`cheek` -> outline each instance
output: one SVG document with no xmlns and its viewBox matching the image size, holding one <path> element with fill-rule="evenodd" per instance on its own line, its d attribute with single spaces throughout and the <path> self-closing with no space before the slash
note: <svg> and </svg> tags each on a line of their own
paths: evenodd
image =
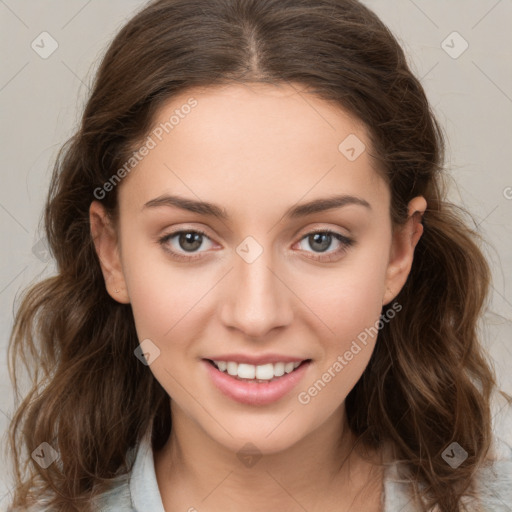
<svg viewBox="0 0 512 512">
<path fill-rule="evenodd" d="M 324 276 L 308 283 L 303 289 L 304 294 L 309 287 L 307 303 L 329 329 L 322 329 L 325 335 L 318 337 L 321 347 L 314 375 L 309 381 L 303 383 L 297 397 L 299 404 L 304 405 L 309 414 L 317 414 L 320 409 L 327 415 L 343 402 L 366 368 L 376 343 L 383 298 L 388 253 L 386 244 L 383 240 L 381 245 L 357 252 L 351 258 L 347 258 L 339 268 Z"/>
<path fill-rule="evenodd" d="M 201 312 L 202 298 L 212 286 L 212 276 L 197 266 L 193 271 L 185 265 L 181 266 L 170 260 L 163 249 L 151 243 L 141 242 L 133 237 L 128 233 L 123 240 L 123 270 L 139 338 L 154 338 L 163 342 L 165 338 L 176 337 L 175 333 L 190 323 L 189 319 Z"/>
<path fill-rule="evenodd" d="M 378 249 L 361 250 L 350 255 L 335 269 L 330 269 L 322 273 L 316 273 L 296 281 L 300 286 L 300 294 L 304 301 L 318 316 L 328 328 L 325 348 L 329 350 L 341 350 L 363 331 L 374 324 L 381 314 L 385 283 L 387 259 L 386 245 Z"/>
<path fill-rule="evenodd" d="M 302 385 L 297 396 L 298 403 L 305 407 L 304 412 L 319 418 L 332 413 L 341 404 L 360 378 L 368 364 L 377 340 L 380 318 L 382 310 L 382 268 L 375 267 L 362 274 L 349 273 L 341 278 L 332 281 L 327 293 L 317 295 L 317 301 L 314 308 L 321 312 L 321 319 L 334 331 L 319 339 L 322 345 L 321 356 L 317 362 L 314 375 Z"/>
</svg>

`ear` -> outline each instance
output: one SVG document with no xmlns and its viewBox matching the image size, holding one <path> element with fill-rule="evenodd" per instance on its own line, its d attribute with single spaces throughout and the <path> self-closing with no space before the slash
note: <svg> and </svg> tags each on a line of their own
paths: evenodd
<svg viewBox="0 0 512 512">
<path fill-rule="evenodd" d="M 408 220 L 394 231 L 385 281 L 386 290 L 383 297 L 383 305 L 387 304 L 393 300 L 398 294 L 404 285 L 411 270 L 415 248 L 419 240 L 423 233 L 423 227 L 421 219 L 427 207 L 426 199 L 421 196 L 417 196 L 410 201 L 408 205 Z"/>
<path fill-rule="evenodd" d="M 107 291 L 112 298 L 118 302 L 126 304 L 130 302 L 122 269 L 117 232 L 103 205 L 98 201 L 93 201 L 90 206 L 89 211 L 89 217 L 92 237 L 106 284 Z"/>
</svg>

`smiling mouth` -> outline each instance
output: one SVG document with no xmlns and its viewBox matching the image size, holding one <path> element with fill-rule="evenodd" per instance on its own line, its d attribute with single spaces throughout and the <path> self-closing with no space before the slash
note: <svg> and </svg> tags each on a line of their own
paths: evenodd
<svg viewBox="0 0 512 512">
<path fill-rule="evenodd" d="M 261 365 L 255 365 L 243 363 L 239 363 L 232 361 L 221 361 L 206 359 L 210 364 L 216 368 L 219 372 L 224 373 L 237 380 L 249 382 L 264 383 L 269 383 L 277 380 L 284 376 L 293 372 L 306 363 L 310 362 L 312 359 L 307 359 L 301 362 L 290 362 L 286 363 L 282 362 L 273 363 L 269 363 Z"/>
</svg>

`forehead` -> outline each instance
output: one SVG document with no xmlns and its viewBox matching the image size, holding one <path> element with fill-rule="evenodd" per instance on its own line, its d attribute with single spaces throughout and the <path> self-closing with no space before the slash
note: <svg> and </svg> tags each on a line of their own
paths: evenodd
<svg viewBox="0 0 512 512">
<path fill-rule="evenodd" d="M 261 210 L 264 203 L 290 205 L 304 197 L 308 199 L 329 193 L 341 193 L 372 196 L 386 200 L 387 188 L 375 168 L 370 153 L 370 143 L 367 131 L 363 123 L 338 106 L 310 94 L 298 85 L 245 84 L 190 89 L 166 102 L 158 111 L 145 143 L 152 146 L 121 185 L 133 182 L 124 195 L 130 195 L 130 203 L 139 205 L 163 193 L 181 193 L 187 197 L 202 198 L 223 204 L 228 212 L 230 204 L 242 197 L 253 211 Z"/>
</svg>

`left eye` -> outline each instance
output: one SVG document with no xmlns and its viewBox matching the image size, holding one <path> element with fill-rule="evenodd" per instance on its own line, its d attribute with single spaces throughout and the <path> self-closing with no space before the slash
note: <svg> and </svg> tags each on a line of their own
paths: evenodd
<svg viewBox="0 0 512 512">
<path fill-rule="evenodd" d="M 315 253 L 325 253 L 332 244 L 333 240 L 336 240 L 340 246 L 329 254 L 335 254 L 352 244 L 352 240 L 334 231 L 327 230 L 325 231 L 318 231 L 307 234 L 301 240 L 300 242 L 307 241 L 310 247 L 313 248 Z"/>
</svg>

